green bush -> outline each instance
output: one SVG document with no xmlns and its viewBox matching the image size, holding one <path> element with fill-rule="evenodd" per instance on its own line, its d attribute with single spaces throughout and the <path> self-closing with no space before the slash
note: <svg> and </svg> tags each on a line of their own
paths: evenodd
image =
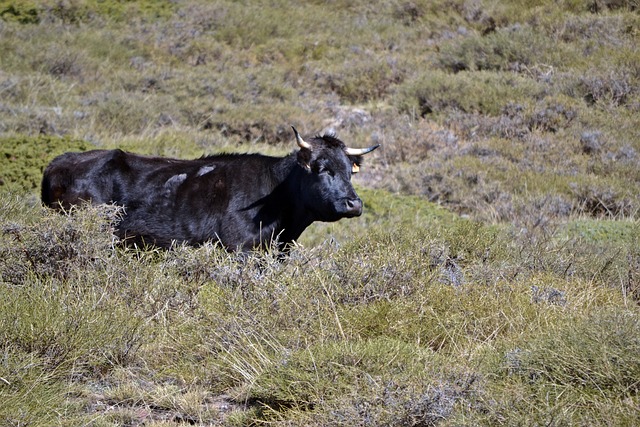
<svg viewBox="0 0 640 427">
<path fill-rule="evenodd" d="M 552 422 L 574 424 L 592 423 L 596 425 L 632 425 L 638 421 L 638 413 L 632 408 L 637 400 L 638 340 L 637 314 L 623 311 L 614 313 L 604 310 L 585 317 L 573 317 L 566 323 L 559 324 L 557 328 L 505 353 L 501 373 L 502 401 L 492 407 L 490 419 L 496 422 L 500 419 L 520 419 L 529 423 Z"/>
<path fill-rule="evenodd" d="M 432 114 L 441 114 L 451 110 L 456 110 L 469 113 L 497 116 L 510 104 L 526 104 L 544 95 L 544 89 L 533 81 L 509 73 L 483 72 L 470 73 L 464 72 L 453 75 L 439 71 L 434 71 L 401 86 L 397 103 L 399 108 L 408 114 L 415 113 L 422 117 Z"/>
<path fill-rule="evenodd" d="M 139 15 L 145 15 L 156 18 L 169 15 L 173 10 L 173 5 L 169 2 L 158 2 L 152 1 L 134 2 L 82 0 L 70 2 L 57 2 L 53 1 L 35 2 L 28 2 L 9 0 L 5 0 L 0 3 L 0 18 L 6 21 L 15 21 L 21 24 L 37 24 L 44 20 L 56 19 L 68 24 L 78 24 L 82 22 L 88 22 L 94 19 L 96 15 L 106 18 L 118 20 L 124 20 L 132 14 Z"/>
<path fill-rule="evenodd" d="M 577 59 L 577 53 L 560 44 L 555 43 L 552 39 L 526 25 L 515 24 L 511 27 L 498 30 L 484 37 L 467 37 L 447 43 L 441 49 L 437 58 L 438 64 L 443 69 L 451 72 L 470 71 L 524 71 L 538 64 L 543 64 L 560 67 Z M 553 51 L 548 48 L 551 44 L 555 45 Z"/>
<path fill-rule="evenodd" d="M 47 164 L 56 156 L 68 151 L 83 151 L 89 149 L 90 145 L 86 142 L 77 140 L 49 136 L 37 137 L 27 137 L 23 136 L 9 137 L 0 137 L 0 190 L 23 192 L 32 192 L 40 187 L 43 171 Z"/>
<path fill-rule="evenodd" d="M 0 3 L 0 18 L 5 21 L 9 22 L 14 21 L 24 24 L 38 24 L 40 20 L 38 8 L 33 4 L 28 4 L 27 2 L 14 4 L 8 1 L 4 1 Z"/>
</svg>

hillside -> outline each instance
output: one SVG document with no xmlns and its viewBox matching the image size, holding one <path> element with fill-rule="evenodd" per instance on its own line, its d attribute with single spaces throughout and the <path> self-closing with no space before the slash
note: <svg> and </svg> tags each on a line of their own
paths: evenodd
<svg viewBox="0 0 640 427">
<path fill-rule="evenodd" d="M 0 1 L 0 327 L 0 426 L 348 425 L 640 425 L 640 5 L 635 0 L 540 1 L 433 0 L 321 1 L 10 1 Z M 214 246 L 141 251 L 120 247 L 110 232 L 119 212 L 112 207 L 84 208 L 62 216 L 40 207 L 37 198 L 42 169 L 55 155 L 71 150 L 118 147 L 137 152 L 187 158 L 227 151 L 286 154 L 295 148 L 291 124 L 305 134 L 334 132 L 350 146 L 383 145 L 369 157 L 354 181 L 366 208 L 362 217 L 309 227 L 286 261 L 274 253 L 229 254 Z"/>
</svg>

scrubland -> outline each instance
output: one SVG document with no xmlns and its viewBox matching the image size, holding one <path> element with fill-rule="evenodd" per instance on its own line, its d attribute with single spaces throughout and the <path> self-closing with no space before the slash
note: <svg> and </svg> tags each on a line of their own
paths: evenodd
<svg viewBox="0 0 640 427">
<path fill-rule="evenodd" d="M 314 425 L 318 426 L 589 425 L 640 425 L 640 6 L 636 0 L 516 1 L 454 0 L 312 1 L 1 1 L 0 13 L 0 426 L 41 426 Z M 61 215 L 39 206 L 38 186 L 45 164 L 63 151 L 118 147 L 138 152 L 187 158 L 227 151 L 285 154 L 294 148 L 290 125 L 307 134 L 334 132 L 350 146 L 380 145 L 353 180 L 366 205 L 363 217 L 310 227 L 286 260 L 275 252 L 230 254 L 213 245 L 139 250 L 120 246 L 110 231 L 121 213 L 115 206 L 82 207 Z"/>
</svg>

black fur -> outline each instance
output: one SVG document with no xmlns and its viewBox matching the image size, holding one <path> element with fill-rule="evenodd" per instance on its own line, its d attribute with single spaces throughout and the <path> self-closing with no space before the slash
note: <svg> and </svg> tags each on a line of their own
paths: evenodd
<svg viewBox="0 0 640 427">
<path fill-rule="evenodd" d="M 168 247 L 175 241 L 199 244 L 209 240 L 218 241 L 231 250 L 246 250 L 271 244 L 275 238 L 282 249 L 300 236 L 306 227 L 315 221 L 333 221 L 362 214 L 362 204 L 350 182 L 353 163 L 360 164 L 360 156 L 347 156 L 342 142 L 331 134 L 311 139 L 312 150 L 301 149 L 282 158 L 253 154 L 229 154 L 185 160 L 143 156 L 116 150 L 97 150 L 80 153 L 66 153 L 53 160 L 45 170 L 42 182 L 42 202 L 53 208 L 67 208 L 85 201 L 95 204 L 114 203 L 125 207 L 125 214 L 117 226 L 117 235 L 126 241 Z"/>
</svg>

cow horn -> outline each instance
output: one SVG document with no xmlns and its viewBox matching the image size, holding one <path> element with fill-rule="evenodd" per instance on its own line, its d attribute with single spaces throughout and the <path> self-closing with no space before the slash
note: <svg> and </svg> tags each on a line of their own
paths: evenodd
<svg viewBox="0 0 640 427">
<path fill-rule="evenodd" d="M 356 156 L 360 156 L 368 153 L 374 150 L 380 146 L 379 144 L 366 148 L 359 149 L 346 147 L 345 152 L 349 155 Z"/>
<path fill-rule="evenodd" d="M 311 144 L 303 140 L 299 133 L 298 132 L 295 128 L 296 127 L 291 126 L 294 132 L 298 146 L 301 148 L 307 149 L 311 150 L 312 148 Z"/>
</svg>

